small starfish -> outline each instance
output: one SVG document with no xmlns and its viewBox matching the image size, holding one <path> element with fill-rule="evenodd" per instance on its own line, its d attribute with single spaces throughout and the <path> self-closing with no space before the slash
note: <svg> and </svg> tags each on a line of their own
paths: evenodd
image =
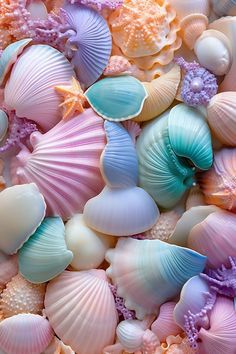
<svg viewBox="0 0 236 354">
<path fill-rule="evenodd" d="M 72 80 L 71 85 L 56 86 L 54 87 L 57 92 L 62 95 L 65 99 L 64 101 L 60 106 L 64 107 L 64 111 L 63 118 L 65 120 L 71 118 L 74 114 L 77 111 L 81 113 L 84 111 L 83 105 L 85 104 L 86 100 L 86 99 L 80 85 L 78 81 L 73 77 Z"/>
</svg>

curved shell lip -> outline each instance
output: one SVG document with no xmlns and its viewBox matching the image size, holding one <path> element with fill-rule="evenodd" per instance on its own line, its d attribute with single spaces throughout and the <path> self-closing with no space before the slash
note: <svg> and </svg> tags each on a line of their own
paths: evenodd
<svg viewBox="0 0 236 354">
<path fill-rule="evenodd" d="M 128 120 L 136 117 L 142 112 L 145 101 L 148 97 L 148 93 L 146 88 L 142 82 L 133 77 L 133 78 L 141 84 L 142 84 L 145 94 L 145 95 L 141 103 L 139 111 L 127 117 L 122 117 L 117 119 L 109 117 L 102 113 L 97 111 L 95 106 L 92 104 L 90 99 L 86 95 L 92 87 L 91 85 L 84 94 L 87 100 L 94 111 L 101 117 L 109 121 L 116 122 L 120 122 Z"/>
</svg>

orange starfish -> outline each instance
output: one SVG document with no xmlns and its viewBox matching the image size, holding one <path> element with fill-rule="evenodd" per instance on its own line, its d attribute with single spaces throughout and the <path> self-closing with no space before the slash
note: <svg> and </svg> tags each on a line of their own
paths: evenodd
<svg viewBox="0 0 236 354">
<path fill-rule="evenodd" d="M 85 104 L 86 100 L 86 99 L 80 85 L 78 81 L 73 77 L 72 80 L 71 85 L 55 86 L 55 90 L 65 98 L 63 102 L 60 106 L 64 107 L 64 111 L 63 118 L 65 120 L 71 118 L 74 114 L 77 111 L 81 113 L 85 110 L 84 109 L 83 105 Z"/>
</svg>

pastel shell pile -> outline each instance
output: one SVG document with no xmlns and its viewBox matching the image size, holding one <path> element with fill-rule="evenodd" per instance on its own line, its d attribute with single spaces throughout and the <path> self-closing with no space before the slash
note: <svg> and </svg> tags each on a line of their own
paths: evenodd
<svg viewBox="0 0 236 354">
<path fill-rule="evenodd" d="M 0 354 L 236 354 L 236 90 L 236 1 L 229 0 L 0 0 Z"/>
</svg>

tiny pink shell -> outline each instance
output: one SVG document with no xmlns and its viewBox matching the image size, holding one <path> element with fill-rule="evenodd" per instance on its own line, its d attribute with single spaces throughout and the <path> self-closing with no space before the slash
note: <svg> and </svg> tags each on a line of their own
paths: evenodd
<svg viewBox="0 0 236 354">
<path fill-rule="evenodd" d="M 127 59 L 121 56 L 115 55 L 113 56 L 111 56 L 107 66 L 104 71 L 103 74 L 105 76 L 116 76 L 121 74 L 127 71 L 131 66 L 131 65 Z"/>
<path fill-rule="evenodd" d="M 18 273 L 18 262 L 17 257 L 16 255 L 12 256 L 5 255 L 4 253 L 0 252 L 0 291 L 4 289 L 5 285 Z"/>
</svg>

